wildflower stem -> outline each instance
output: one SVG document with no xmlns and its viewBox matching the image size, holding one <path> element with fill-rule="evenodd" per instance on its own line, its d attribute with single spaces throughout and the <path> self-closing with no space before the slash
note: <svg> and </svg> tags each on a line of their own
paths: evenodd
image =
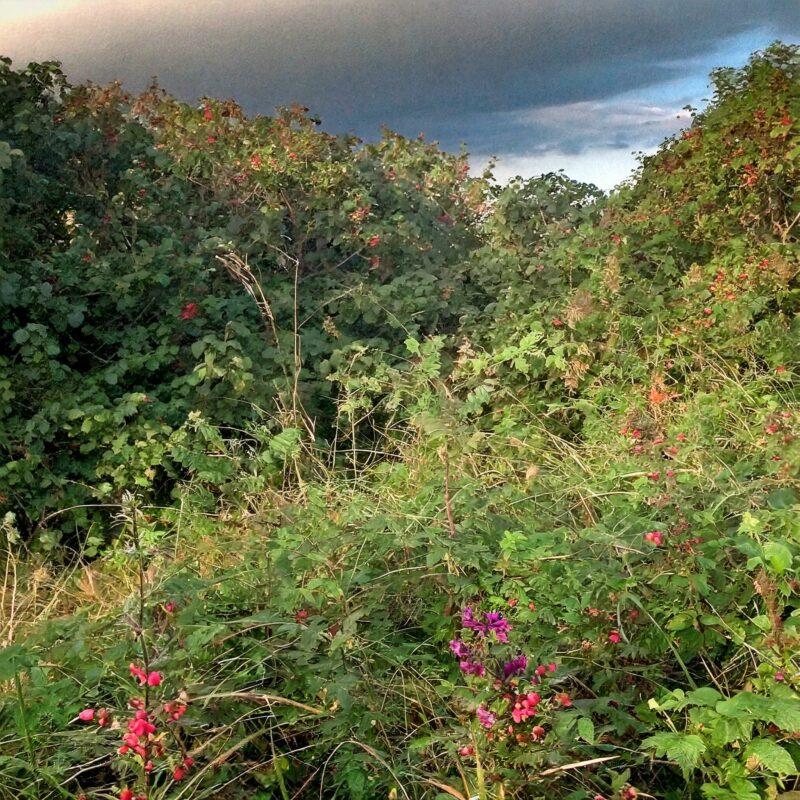
<svg viewBox="0 0 800 800">
<path fill-rule="evenodd" d="M 145 675 L 150 675 L 150 662 L 145 633 L 145 618 L 146 614 L 145 601 L 145 587 L 146 581 L 144 557 L 140 540 L 137 522 L 137 509 L 135 503 L 132 507 L 131 522 L 131 529 L 138 562 L 138 583 L 139 597 L 138 620 L 138 633 L 142 654 L 143 666 Z M 149 712 L 150 704 L 150 683 L 146 680 L 144 684 L 144 708 Z M 147 769 L 142 768 L 145 788 L 145 797 L 149 799 L 150 785 L 150 774 Z M 145 751 L 143 761 L 145 766 L 149 760 L 149 741 L 145 739 L 144 747 Z"/>
</svg>

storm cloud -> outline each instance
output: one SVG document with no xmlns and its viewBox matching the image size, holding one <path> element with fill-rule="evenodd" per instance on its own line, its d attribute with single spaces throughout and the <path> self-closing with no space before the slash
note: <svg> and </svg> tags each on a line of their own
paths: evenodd
<svg viewBox="0 0 800 800">
<path fill-rule="evenodd" d="M 681 104 L 697 99 L 712 55 L 763 46 L 774 38 L 795 42 L 800 32 L 800 0 L 398 0 L 156 0 L 41 0 L 27 12 L 25 0 L 6 0 L 7 16 L 0 9 L 0 50 L 18 61 L 59 59 L 72 79 L 123 80 L 130 88 L 141 88 L 156 74 L 166 88 L 188 101 L 203 95 L 233 97 L 251 112 L 268 113 L 277 105 L 298 101 L 322 116 L 326 129 L 376 137 L 382 124 L 412 136 L 421 131 L 453 150 L 463 142 L 481 158 L 493 152 L 515 159 L 545 157 L 562 152 L 567 169 L 572 155 L 648 148 L 676 128 Z"/>
</svg>

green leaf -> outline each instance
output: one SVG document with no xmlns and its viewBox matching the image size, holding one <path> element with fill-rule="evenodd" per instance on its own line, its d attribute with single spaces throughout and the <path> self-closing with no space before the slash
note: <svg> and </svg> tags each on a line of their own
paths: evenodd
<svg viewBox="0 0 800 800">
<path fill-rule="evenodd" d="M 764 547 L 765 556 L 775 572 L 779 574 L 784 572 L 791 567 L 793 559 L 791 551 L 784 545 L 778 542 L 768 542 Z"/>
<path fill-rule="evenodd" d="M 686 696 L 686 705 L 713 706 L 722 699 L 722 695 L 715 689 L 711 687 L 701 687 L 689 692 Z"/>
<path fill-rule="evenodd" d="M 577 725 L 578 735 L 588 743 L 593 743 L 595 738 L 595 730 L 594 725 L 591 719 L 586 717 L 582 717 L 578 719 Z"/>
<path fill-rule="evenodd" d="M 657 734 L 642 741 L 643 747 L 654 750 L 656 756 L 665 756 L 679 765 L 685 775 L 695 768 L 706 750 L 706 746 L 701 737 L 694 734 L 687 734 L 667 732 Z"/>
<path fill-rule="evenodd" d="M 7 681 L 12 679 L 15 675 L 32 666 L 36 662 L 21 645 L 14 644 L 4 648 L 0 649 L 0 681 Z"/>
<path fill-rule="evenodd" d="M 789 775 L 796 774 L 797 770 L 789 752 L 771 739 L 761 738 L 751 742 L 744 752 L 744 757 L 747 762 L 754 758 L 761 767 L 780 775 Z"/>
<path fill-rule="evenodd" d="M 771 723 L 782 729 L 793 733 L 800 731 L 800 701 L 786 698 L 778 700 L 747 692 L 742 692 L 730 699 L 722 701 L 716 704 L 716 710 L 720 715 L 736 719 L 740 719 Z"/>
<path fill-rule="evenodd" d="M 405 341 L 405 345 L 408 352 L 414 355 L 419 355 L 420 351 L 420 345 L 418 341 L 412 338 L 407 338 Z"/>
</svg>

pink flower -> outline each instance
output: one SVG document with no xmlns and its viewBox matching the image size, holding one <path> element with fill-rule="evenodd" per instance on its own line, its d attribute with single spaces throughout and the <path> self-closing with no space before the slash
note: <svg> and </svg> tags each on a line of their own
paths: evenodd
<svg viewBox="0 0 800 800">
<path fill-rule="evenodd" d="M 555 672 L 557 668 L 557 666 L 555 662 L 551 662 L 548 664 L 548 668 L 551 673 Z"/>
<path fill-rule="evenodd" d="M 464 660 L 459 663 L 460 670 L 468 675 L 473 675 L 479 677 L 483 677 L 486 673 L 485 666 L 480 662 L 468 660 Z"/>
<path fill-rule="evenodd" d="M 198 316 L 199 310 L 198 304 L 194 302 L 190 302 L 183 306 L 179 314 L 179 317 L 184 320 L 189 320 L 193 319 Z"/>
<path fill-rule="evenodd" d="M 153 671 L 148 674 L 146 678 L 146 682 L 148 686 L 159 686 L 162 681 L 162 677 L 160 673 Z"/>
<path fill-rule="evenodd" d="M 95 716 L 95 709 L 88 708 L 78 713 L 78 719 L 84 722 L 90 722 L 94 720 Z"/>
<path fill-rule="evenodd" d="M 470 651 L 468 647 L 462 640 L 456 639 L 450 641 L 449 645 L 451 650 L 456 658 L 463 659 L 468 658 L 470 654 Z"/>
<path fill-rule="evenodd" d="M 174 702 L 169 702 L 163 705 L 164 712 L 169 715 L 172 721 L 178 721 L 187 710 L 187 706 L 183 704 L 173 701 Z"/>
<path fill-rule="evenodd" d="M 122 740 L 125 746 L 129 748 L 135 748 L 139 746 L 139 737 L 137 733 L 133 732 L 129 732 L 123 735 Z"/>
<path fill-rule="evenodd" d="M 140 684 L 146 683 L 147 676 L 144 670 L 133 663 L 131 663 L 129 667 L 131 676 L 139 680 Z"/>
<path fill-rule="evenodd" d="M 572 706 L 572 701 L 566 693 L 561 693 L 556 695 L 554 699 L 564 707 L 567 708 Z"/>
<path fill-rule="evenodd" d="M 145 718 L 140 718 L 129 721 L 128 728 L 135 736 L 145 736 L 149 734 L 154 733 L 156 729 L 154 725 Z"/>
<path fill-rule="evenodd" d="M 620 642 L 621 638 L 619 631 L 613 629 L 609 634 L 608 638 L 610 642 L 615 644 Z"/>
<path fill-rule="evenodd" d="M 164 608 L 167 613 L 171 614 L 176 610 L 176 606 L 175 603 L 170 601 L 170 602 L 165 603 Z"/>
<path fill-rule="evenodd" d="M 532 716 L 536 713 L 536 708 L 541 700 L 540 694 L 533 692 L 529 692 L 527 695 L 519 696 L 516 701 L 512 710 L 512 717 L 515 723 L 519 723 Z"/>
<path fill-rule="evenodd" d="M 652 544 L 657 547 L 662 545 L 663 541 L 663 536 L 662 532 L 658 530 L 654 530 L 644 535 L 644 540 Z"/>
<path fill-rule="evenodd" d="M 774 677 L 775 681 L 781 682 L 784 681 L 785 677 L 782 672 L 777 672 Z"/>
<path fill-rule="evenodd" d="M 494 725 L 497 719 L 497 715 L 488 710 L 482 705 L 476 709 L 476 715 L 479 723 L 486 729 L 491 729 Z"/>
</svg>

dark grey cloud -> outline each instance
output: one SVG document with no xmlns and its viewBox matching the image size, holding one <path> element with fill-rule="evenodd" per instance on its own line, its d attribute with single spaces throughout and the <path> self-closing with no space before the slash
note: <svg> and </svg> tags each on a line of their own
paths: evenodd
<svg viewBox="0 0 800 800">
<path fill-rule="evenodd" d="M 684 77 L 688 61 L 706 55 L 731 38 L 759 29 L 790 40 L 800 33 L 799 0 L 427 0 L 102 0 L 71 0 L 46 13 L 23 16 L 0 27 L 0 50 L 17 59 L 59 58 L 73 77 L 103 81 L 120 78 L 133 87 L 141 87 L 156 73 L 167 88 L 187 100 L 205 94 L 237 98 L 249 111 L 268 113 L 274 106 L 298 100 L 323 116 L 326 128 L 375 136 L 381 123 L 410 134 L 422 130 L 451 148 L 464 141 L 479 152 L 502 148 L 515 152 L 547 144 L 559 130 L 553 108 L 587 109 L 621 94 L 666 84 Z M 562 120 L 562 147 L 567 151 L 599 143 L 619 148 L 635 144 L 623 128 L 569 132 Z"/>
</svg>

